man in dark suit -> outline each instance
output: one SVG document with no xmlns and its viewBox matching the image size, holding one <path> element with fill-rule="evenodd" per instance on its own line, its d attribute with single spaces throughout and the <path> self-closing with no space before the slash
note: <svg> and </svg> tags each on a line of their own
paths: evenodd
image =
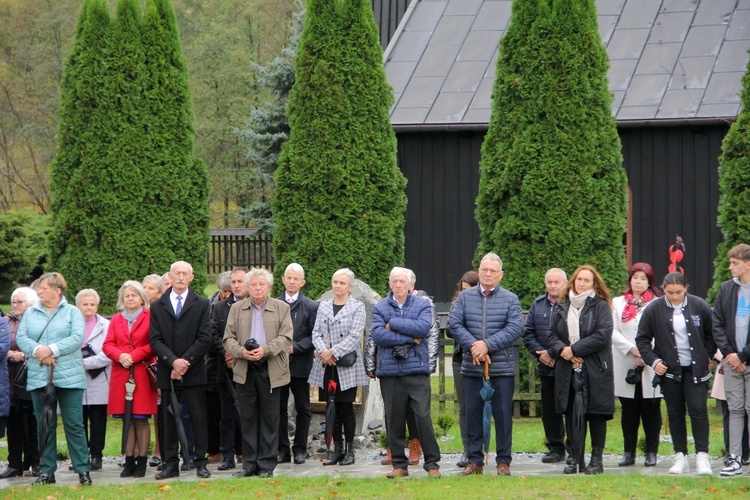
<svg viewBox="0 0 750 500">
<path fill-rule="evenodd" d="M 289 384 L 280 388 L 280 407 L 278 452 L 277 463 L 291 462 L 290 444 L 288 428 L 288 401 L 290 389 L 294 398 L 296 417 L 295 439 L 292 449 L 295 464 L 304 464 L 307 451 L 307 442 L 311 416 L 308 378 L 312 369 L 314 348 L 312 342 L 312 333 L 317 315 L 318 303 L 302 294 L 300 290 L 306 284 L 304 270 L 298 263 L 292 263 L 287 266 L 282 281 L 286 289 L 278 298 L 289 304 L 293 325 L 293 344 L 288 348 L 291 380 Z"/>
<path fill-rule="evenodd" d="M 162 457 L 165 464 L 163 471 L 156 475 L 155 479 L 164 479 L 179 476 L 178 433 L 174 415 L 169 410 L 171 405 L 172 383 L 178 396 L 182 396 L 194 429 L 196 475 L 201 478 L 211 477 L 207 467 L 207 426 L 205 409 L 206 395 L 206 384 L 205 355 L 211 344 L 211 322 L 209 299 L 197 295 L 189 286 L 194 277 L 191 264 L 180 260 L 172 265 L 169 272 L 173 287 L 151 304 L 150 344 L 158 359 L 157 385 L 162 392 L 163 401 L 161 418 L 164 434 Z"/>
<path fill-rule="evenodd" d="M 237 443 L 238 433 L 236 433 L 237 421 L 232 376 L 232 370 L 234 359 L 225 349 L 222 342 L 227 320 L 231 307 L 235 302 L 244 300 L 248 294 L 248 288 L 244 279 L 248 269 L 244 267 L 238 267 L 231 272 L 230 279 L 232 295 L 214 305 L 212 313 L 212 336 L 213 348 L 220 362 L 217 379 L 221 411 L 220 424 L 220 448 L 223 458 L 217 470 L 230 470 L 236 468 L 235 455 L 236 451 L 241 449 L 241 441 Z"/>
</svg>

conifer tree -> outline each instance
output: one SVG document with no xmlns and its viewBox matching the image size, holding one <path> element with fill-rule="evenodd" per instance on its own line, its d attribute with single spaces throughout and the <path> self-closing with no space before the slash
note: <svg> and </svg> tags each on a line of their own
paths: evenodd
<svg viewBox="0 0 750 500">
<path fill-rule="evenodd" d="M 525 308 L 538 293 L 546 269 L 559 266 L 569 272 L 584 263 L 595 265 L 611 288 L 618 289 L 626 279 L 624 250 L 622 245 L 627 209 L 627 179 L 622 163 L 621 146 L 610 107 L 612 98 L 607 86 L 608 59 L 598 31 L 594 0 L 515 0 L 509 30 L 501 42 L 493 99 L 493 113 L 482 150 L 477 216 L 481 240 L 475 256 L 475 264 L 486 251 L 495 251 L 502 257 L 506 273 L 502 285 L 518 294 Z"/>
<path fill-rule="evenodd" d="M 308 4 L 307 16 L 295 63 L 296 80 L 289 99 L 290 138 L 283 147 L 275 177 L 276 189 L 272 205 L 275 219 L 274 246 L 279 276 L 289 262 L 297 261 L 306 268 L 307 292 L 314 297 L 329 289 L 331 275 L 337 268 L 350 267 L 363 280 L 381 293 L 387 291 L 388 269 L 403 262 L 403 235 L 406 201 L 404 190 L 406 181 L 396 165 L 396 144 L 388 113 L 394 99 L 382 66 L 382 54 L 370 4 L 363 0 L 311 0 Z"/>
<path fill-rule="evenodd" d="M 723 238 L 717 249 L 714 272 L 714 283 L 708 294 L 708 299 L 712 304 L 723 281 L 731 278 L 727 253 L 731 248 L 741 243 L 750 243 L 750 181 L 750 145 L 747 140 L 750 135 L 750 62 L 742 79 L 741 105 L 740 113 L 730 128 L 722 143 L 722 153 L 719 158 L 719 187 L 718 226 L 721 230 Z"/>
</svg>

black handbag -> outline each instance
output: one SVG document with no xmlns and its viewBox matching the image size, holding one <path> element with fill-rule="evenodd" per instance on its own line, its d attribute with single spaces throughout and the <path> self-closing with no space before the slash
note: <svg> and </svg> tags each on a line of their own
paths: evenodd
<svg viewBox="0 0 750 500">
<path fill-rule="evenodd" d="M 83 360 L 88 358 L 96 355 L 95 351 L 90 344 L 87 344 L 81 348 L 82 356 Z M 104 371 L 107 367 L 100 367 L 102 368 L 97 368 L 86 370 L 88 372 L 92 379 L 94 379 Z"/>
<path fill-rule="evenodd" d="M 350 367 L 354 365 L 357 360 L 357 352 L 358 351 L 354 350 L 341 357 L 341 358 L 336 360 L 336 366 L 341 367 Z"/>
<path fill-rule="evenodd" d="M 629 369 L 626 375 L 625 379 L 626 383 L 633 385 L 641 384 L 642 377 L 643 367 L 638 367 Z"/>
</svg>

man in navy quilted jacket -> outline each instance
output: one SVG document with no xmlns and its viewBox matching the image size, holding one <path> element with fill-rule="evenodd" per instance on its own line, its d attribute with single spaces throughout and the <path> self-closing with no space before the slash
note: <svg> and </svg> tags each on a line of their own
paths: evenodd
<svg viewBox="0 0 750 500">
<path fill-rule="evenodd" d="M 410 277 L 412 273 L 409 269 L 395 267 L 391 270 L 389 284 L 392 291 L 373 308 L 371 328 L 372 338 L 377 347 L 377 357 L 375 375 L 379 378 L 385 407 L 388 446 L 392 453 L 393 469 L 386 477 L 393 478 L 408 476 L 408 459 L 405 452 L 405 432 L 407 408 L 412 410 L 424 454 L 424 468 L 430 477 L 440 477 L 439 467 L 440 451 L 434 432 L 430 412 L 431 391 L 430 382 L 430 362 L 427 338 L 432 324 L 432 315 L 430 302 L 410 293 L 411 284 Z"/>
<path fill-rule="evenodd" d="M 462 346 L 464 352 L 462 362 L 461 373 L 464 377 L 464 388 L 467 410 L 468 455 L 469 463 L 462 471 L 463 475 L 482 474 L 484 465 L 483 444 L 483 415 L 484 401 L 480 393 L 483 385 L 484 365 L 489 361 L 489 379 L 494 392 L 491 402 L 496 434 L 496 459 L 498 475 L 510 476 L 512 433 L 512 400 L 514 388 L 515 365 L 513 343 L 522 333 L 522 316 L 520 302 L 516 295 L 499 286 L 503 276 L 501 259 L 495 253 L 488 253 L 482 258 L 478 272 L 480 284 L 462 292 L 455 302 L 450 317 L 450 329 L 454 339 Z"/>
</svg>

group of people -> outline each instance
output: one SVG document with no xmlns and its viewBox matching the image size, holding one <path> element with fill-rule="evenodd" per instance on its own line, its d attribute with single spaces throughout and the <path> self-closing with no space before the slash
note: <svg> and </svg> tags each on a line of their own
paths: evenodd
<svg viewBox="0 0 750 500">
<path fill-rule="evenodd" d="M 0 393 L 0 423 L 8 428 L 9 465 L 0 478 L 18 476 L 30 468 L 38 485 L 55 483 L 57 412 L 48 407 L 59 404 L 72 465 L 82 485 L 91 485 L 90 471 L 101 469 L 107 415 L 123 420 L 123 477 L 144 477 L 149 463 L 159 469 L 155 479 L 176 477 L 193 467 L 198 477 L 209 478 L 208 453 L 214 438 L 222 458 L 218 470 L 238 469 L 236 477 L 271 477 L 278 462 L 305 463 L 311 414 L 308 388 L 314 384 L 331 411 L 325 435 L 334 443 L 325 465 L 353 465 L 356 390 L 377 376 L 384 399 L 390 478 L 405 477 L 424 451 L 424 468 L 430 477 L 440 477 L 440 452 L 430 416 L 430 375 L 436 369 L 439 329 L 433 301 L 415 288 L 416 277 L 411 270 L 394 266 L 389 275 L 390 293 L 373 307 L 371 326 L 367 332 L 365 304 L 352 296 L 356 275 L 345 267 L 331 276 L 331 298 L 318 303 L 303 295 L 305 270 L 295 262 L 284 269 L 282 295 L 272 299 L 273 274 L 263 269 L 236 268 L 220 279 L 218 296 L 211 301 L 192 291 L 193 270 L 189 263 L 178 260 L 165 275 L 125 282 L 118 292 L 118 312 L 109 320 L 98 314 L 99 296 L 93 288 L 79 291 L 73 307 L 65 298 L 66 281 L 58 272 L 45 273 L 32 288 L 16 288 L 11 297 L 12 312 L 0 321 L 0 349 L 8 364 Z M 613 299 L 597 269 L 583 264 L 568 278 L 563 270 L 553 267 L 545 275 L 545 293 L 534 300 L 524 325 L 519 297 L 499 285 L 503 277 L 502 259 L 494 253 L 485 254 L 478 269 L 462 275 L 449 315 L 449 334 L 454 340 L 453 368 L 464 454 L 459 462 L 463 475 L 482 474 L 488 452 L 483 429 L 485 403 L 490 403 L 495 424 L 497 474 L 510 475 L 515 364 L 513 344 L 520 336 L 539 364 L 543 426 L 549 451 L 541 460 L 546 463 L 566 462 L 564 473 L 602 474 L 607 422 L 614 416 L 616 396 L 622 408 L 623 457 L 620 466 L 634 465 L 640 424 L 646 433 L 645 466 L 656 466 L 661 424 L 661 399 L 665 399 L 675 454 L 670 474 L 689 472 L 686 415 L 690 415 L 699 474 L 709 474 L 707 401 L 712 361 L 718 357 L 725 395 L 727 455 L 721 475 L 739 475 L 747 455 L 747 416 L 750 412 L 750 244 L 733 247 L 728 254 L 733 279 L 723 283 L 713 311 L 704 300 L 689 293 L 685 276 L 672 271 L 658 287 L 652 267 L 642 262 L 631 266 L 622 295 Z M 585 441 L 587 425 L 591 441 L 590 462 L 585 464 L 584 443 L 571 443 L 574 415 L 582 390 L 585 395 L 583 431 L 576 429 L 578 439 Z M 289 440 L 287 408 L 291 391 L 296 414 L 294 441 Z M 148 460 L 152 419 L 156 434 L 154 456 Z M 406 457 L 407 427 L 411 451 L 417 442 L 417 455 Z M 26 383 L 14 382 L 25 369 Z"/>
</svg>

